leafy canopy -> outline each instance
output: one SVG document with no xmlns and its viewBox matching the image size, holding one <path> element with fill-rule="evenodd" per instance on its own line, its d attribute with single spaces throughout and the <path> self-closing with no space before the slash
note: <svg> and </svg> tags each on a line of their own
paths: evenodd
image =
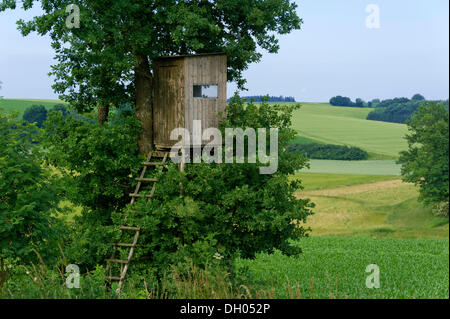
<svg viewBox="0 0 450 319">
<path fill-rule="evenodd" d="M 56 220 L 53 214 L 61 197 L 61 191 L 55 178 L 49 174 L 48 170 L 41 168 L 42 154 L 40 149 L 34 145 L 40 136 L 38 127 L 26 123 L 14 122 L 13 119 L 7 118 L 0 113 L 0 254 L 0 258 L 19 258 L 25 262 L 33 261 L 36 256 L 32 250 L 35 249 L 45 256 L 46 249 L 57 242 L 55 228 Z"/>
<path fill-rule="evenodd" d="M 29 122 L 30 123 L 35 123 L 38 127 L 42 128 L 44 122 L 46 121 L 47 117 L 47 109 L 42 105 L 32 105 L 24 111 L 23 118 L 25 120 Z"/>
<path fill-rule="evenodd" d="M 86 267 L 92 267 L 103 262 L 110 248 L 113 229 L 108 227 L 112 224 L 111 215 L 112 211 L 120 211 L 129 201 L 128 195 L 131 191 L 142 159 L 138 153 L 137 139 L 140 128 L 136 118 L 125 111 L 116 116 L 112 116 L 110 121 L 101 125 L 94 120 L 75 113 L 65 113 L 61 110 L 49 113 L 48 120 L 45 124 L 45 134 L 42 144 L 47 150 L 45 154 L 45 160 L 60 171 L 62 184 L 66 191 L 66 199 L 74 204 L 83 208 L 81 216 L 76 216 L 73 231 L 67 239 L 68 244 L 66 253 L 71 262 Z"/>
<path fill-rule="evenodd" d="M 85 111 L 99 104 L 104 105 L 134 102 L 136 85 L 133 81 L 136 74 L 136 66 L 144 61 L 148 59 L 150 63 L 149 75 L 151 78 L 151 60 L 159 56 L 164 55 L 221 52 L 225 52 L 228 57 L 228 79 L 236 81 L 241 88 L 245 82 L 241 74 L 251 62 L 259 62 L 262 56 L 259 48 L 275 54 L 279 48 L 277 34 L 286 34 L 301 27 L 302 21 L 296 14 L 297 4 L 288 0 L 195 0 L 189 1 L 167 0 L 40 0 L 43 14 L 28 21 L 19 20 L 19 28 L 25 36 L 34 31 L 41 35 L 48 34 L 52 40 L 52 46 L 55 50 L 57 63 L 52 68 L 51 74 L 55 77 L 56 81 L 53 87 L 63 100 L 70 102 L 80 111 Z M 70 15 L 65 11 L 68 4 L 76 4 L 80 9 L 80 28 L 67 28 L 65 19 Z M 20 2 L 12 0 L 0 0 L 0 11 L 16 8 Z M 22 2 L 22 7 L 29 10 L 37 1 L 27 0 Z"/>
<path fill-rule="evenodd" d="M 419 199 L 428 204 L 448 201 L 449 197 L 449 112 L 441 103 L 431 102 L 424 102 L 407 123 L 410 134 L 405 137 L 410 148 L 406 151 L 402 152 L 398 162 L 403 164 L 402 169 L 403 181 L 410 182 L 419 185 L 420 195 Z"/>
</svg>

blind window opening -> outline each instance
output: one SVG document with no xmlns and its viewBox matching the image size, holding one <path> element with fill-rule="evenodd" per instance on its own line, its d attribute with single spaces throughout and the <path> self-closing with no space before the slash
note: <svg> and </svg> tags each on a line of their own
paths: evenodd
<svg viewBox="0 0 450 319">
<path fill-rule="evenodd" d="M 193 88 L 193 97 L 198 98 L 217 98 L 218 96 L 218 85 L 194 85 Z"/>
</svg>

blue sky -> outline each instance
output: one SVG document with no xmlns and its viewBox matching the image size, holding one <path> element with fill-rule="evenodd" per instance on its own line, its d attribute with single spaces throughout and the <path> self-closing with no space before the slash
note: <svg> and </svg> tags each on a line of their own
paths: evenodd
<svg viewBox="0 0 450 319">
<path fill-rule="evenodd" d="M 299 101 L 328 101 L 330 97 L 338 94 L 366 100 L 402 96 L 410 97 L 415 93 L 420 93 L 429 99 L 447 99 L 449 95 L 449 5 L 447 0 L 299 0 L 298 14 L 304 21 L 302 29 L 280 38 L 280 50 L 278 54 L 265 53 L 260 63 L 251 65 L 244 75 L 248 82 L 246 95 L 264 94 L 293 96 Z M 47 76 L 53 61 L 53 52 L 48 38 L 33 34 L 24 38 L 16 29 L 15 21 L 20 18 L 27 19 L 40 12 L 34 8 L 32 12 L 10 11 L 0 13 L 0 80 L 3 84 L 0 94 L 7 98 L 58 98 L 51 89 L 52 79 Z M 369 14 L 365 11 L 367 4 L 376 4 L 380 9 L 380 29 L 367 29 L 365 21 Z M 231 82 L 228 87 L 228 95 L 232 95 L 237 87 Z"/>
</svg>

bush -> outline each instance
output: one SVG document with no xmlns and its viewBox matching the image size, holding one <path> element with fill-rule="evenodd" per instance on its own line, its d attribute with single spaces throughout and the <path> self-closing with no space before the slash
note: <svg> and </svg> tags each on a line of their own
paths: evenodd
<svg viewBox="0 0 450 319">
<path fill-rule="evenodd" d="M 433 205 L 433 214 L 440 216 L 448 217 L 449 215 L 449 201 L 445 201 Z"/>
<path fill-rule="evenodd" d="M 410 99 L 415 100 L 424 101 L 425 99 L 426 98 L 422 95 L 420 94 L 416 94 Z"/>
<path fill-rule="evenodd" d="M 34 126 L 24 123 L 13 123 L 12 119 L 7 119 L 0 114 L 0 244 L 0 258 L 2 262 L 6 258 L 18 259 L 25 263 L 37 260 L 35 252 L 39 251 L 45 259 L 53 257 L 51 251 L 55 249 L 58 241 L 56 226 L 58 222 L 54 216 L 61 192 L 56 179 L 41 167 L 42 153 L 33 143 L 39 138 L 39 129 Z M 0 269 L 0 287 L 5 279 L 4 269 Z"/>
<path fill-rule="evenodd" d="M 53 106 L 53 108 L 49 111 L 51 112 L 55 111 L 57 112 L 61 112 L 64 118 L 69 114 L 69 110 L 67 108 L 64 104 L 57 104 Z"/>
<path fill-rule="evenodd" d="M 354 106 L 354 104 L 349 97 L 337 96 L 335 96 L 330 99 L 329 103 L 334 106 Z"/>
<path fill-rule="evenodd" d="M 301 153 L 309 158 L 314 159 L 341 160 L 364 160 L 368 159 L 368 153 L 365 151 L 357 147 L 352 147 L 339 145 L 323 144 L 314 143 L 306 144 L 293 143 L 288 146 L 287 149 L 288 152 L 297 153 Z"/>
<path fill-rule="evenodd" d="M 23 118 L 25 120 L 29 122 L 30 123 L 35 123 L 39 128 L 43 127 L 43 123 L 46 121 L 47 117 L 47 109 L 42 105 L 32 105 L 24 111 Z"/>
<path fill-rule="evenodd" d="M 62 182 L 66 190 L 66 199 L 75 205 L 83 207 L 81 216 L 76 217 L 72 232 L 68 234 L 68 257 L 71 261 L 83 267 L 92 269 L 96 264 L 103 263 L 106 255 L 110 254 L 112 239 L 115 233 L 116 228 L 112 227 L 111 212 L 116 211 L 121 211 L 129 201 L 129 193 L 133 190 L 134 180 L 140 167 L 141 157 L 138 153 L 137 143 L 140 129 L 140 124 L 135 117 L 123 117 L 115 118 L 112 114 L 111 121 L 102 125 L 78 115 L 74 116 L 70 115 L 64 117 L 62 112 L 51 112 L 45 128 L 46 135 L 42 143 L 47 149 L 45 160 L 60 170 Z"/>
</svg>

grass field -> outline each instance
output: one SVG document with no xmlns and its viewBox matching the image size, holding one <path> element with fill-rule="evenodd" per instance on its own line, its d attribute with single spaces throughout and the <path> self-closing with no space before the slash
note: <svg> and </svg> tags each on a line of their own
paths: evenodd
<svg viewBox="0 0 450 319">
<path fill-rule="evenodd" d="M 346 174 L 332 174 L 310 173 L 301 172 L 296 174 L 294 178 L 300 178 L 305 191 L 309 190 L 313 190 L 355 185 L 362 184 L 372 183 L 380 181 L 391 180 L 398 178 L 394 176 L 372 175 Z"/>
<path fill-rule="evenodd" d="M 327 176 L 310 174 L 301 176 L 306 189 L 297 193 L 297 197 L 310 198 L 316 205 L 314 210 L 315 214 L 308 219 L 306 226 L 312 227 L 312 236 L 333 235 L 387 237 L 398 238 L 430 238 L 449 239 L 449 217 L 435 217 L 430 209 L 417 202 L 418 192 L 415 185 L 404 183 L 400 180 L 385 179 L 370 183 L 366 183 L 361 179 L 349 179 L 344 175 L 340 176 L 329 184 L 325 184 L 328 188 L 322 189 L 320 181 Z M 345 183 L 352 186 L 330 186 L 334 183 L 336 185 Z M 367 176 L 367 181 L 377 179 Z"/>
<path fill-rule="evenodd" d="M 33 105 L 42 105 L 49 109 L 53 107 L 54 105 L 63 103 L 64 104 L 65 102 L 59 100 L 41 99 L 0 99 L 0 109 L 6 113 L 10 113 L 14 111 L 18 111 L 20 116 L 22 116 L 23 112 L 29 107 Z"/>
<path fill-rule="evenodd" d="M 367 151 L 375 159 L 392 159 L 398 156 L 399 151 L 406 150 L 407 145 L 404 139 L 407 129 L 405 124 L 401 124 L 364 120 L 371 109 L 367 108 L 339 107 L 335 107 L 322 103 L 302 103 L 301 109 L 295 112 L 292 120 L 293 126 L 301 137 L 306 138 L 325 143 L 342 145 L 357 146 Z"/>
<path fill-rule="evenodd" d="M 324 160 L 312 159 L 310 162 L 310 168 L 304 168 L 301 172 L 336 174 L 349 174 L 372 175 L 386 175 L 399 176 L 400 174 L 401 165 L 396 164 L 394 160 L 372 160 L 352 161 L 330 160 Z"/>
<path fill-rule="evenodd" d="M 449 298 L 449 240 L 423 239 L 401 239 L 357 237 L 348 238 L 344 237 L 329 236 L 304 238 L 296 242 L 304 252 L 298 257 L 290 257 L 277 253 L 271 255 L 265 254 L 259 254 L 255 260 L 238 260 L 237 264 L 243 274 L 246 281 L 258 284 L 262 287 L 272 287 L 274 298 Z M 366 277 L 370 274 L 365 272 L 366 267 L 371 264 L 376 264 L 380 271 L 380 289 L 367 289 L 366 284 Z"/>
</svg>

